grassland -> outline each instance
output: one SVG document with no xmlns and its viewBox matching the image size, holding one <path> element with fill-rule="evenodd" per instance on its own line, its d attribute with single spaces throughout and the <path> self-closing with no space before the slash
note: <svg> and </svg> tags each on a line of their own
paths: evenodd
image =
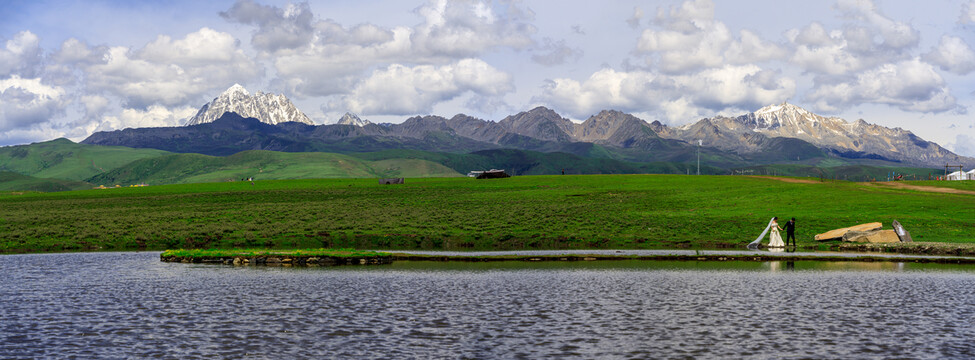
<svg viewBox="0 0 975 360">
<path fill-rule="evenodd" d="M 29 176 L 7 171 L 0 171 L 0 191 L 29 191 L 50 192 L 89 189 L 94 186 L 88 182 L 57 179 L 48 179 Z"/>
<path fill-rule="evenodd" d="M 246 151 L 225 157 L 220 157 L 197 154 L 174 154 L 158 157 L 141 159 L 91 178 L 89 182 L 106 185 L 143 183 L 156 184 L 180 184 L 208 182 L 222 182 L 253 178 L 263 180 L 318 178 L 410 177 L 441 177 L 462 176 L 461 174 L 442 165 L 420 159 L 387 159 L 375 161 L 369 161 L 346 155 L 329 153 L 290 153 L 267 151 Z"/>
<path fill-rule="evenodd" d="M 815 246 L 812 235 L 830 229 L 879 220 L 888 226 L 896 218 L 920 241 L 975 243 L 975 195 L 934 193 L 892 187 L 840 181 L 796 183 L 767 178 L 734 176 L 628 175 L 593 175 L 589 176 L 526 176 L 494 180 L 459 178 L 408 179 L 405 185 L 380 186 L 375 179 L 292 180 L 172 185 L 49 193 L 0 194 L 0 253 L 93 250 L 140 250 L 234 248 L 270 248 L 445 249 L 691 248 L 743 247 L 760 233 L 772 216 L 798 218 L 799 246 Z M 941 186 L 945 182 L 913 182 L 923 186 Z"/>
</svg>

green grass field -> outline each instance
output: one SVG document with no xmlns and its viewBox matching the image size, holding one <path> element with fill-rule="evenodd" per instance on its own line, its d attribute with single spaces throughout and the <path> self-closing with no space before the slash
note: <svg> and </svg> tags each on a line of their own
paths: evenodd
<svg viewBox="0 0 975 360">
<path fill-rule="evenodd" d="M 30 191 L 51 192 L 75 190 L 90 189 L 95 186 L 87 182 L 67 180 L 38 178 L 7 171 L 0 171 L 0 191 Z"/>
<path fill-rule="evenodd" d="M 471 249 L 652 248 L 684 247 L 695 248 L 740 247 L 755 239 L 772 216 L 798 218 L 799 245 L 814 246 L 813 235 L 826 230 L 880 220 L 888 229 L 892 220 L 899 220 L 918 241 L 975 243 L 975 195 L 932 193 L 841 181 L 797 183 L 754 177 L 732 176 L 619 175 L 557 176 L 525 176 L 492 180 L 475 180 L 468 178 L 408 178 L 405 185 L 379 185 L 375 179 L 291 180 L 173 185 L 50 193 L 0 194 L 0 253 L 93 250 L 155 250 L 185 248 L 326 248 L 389 249 Z M 939 186 L 946 182 L 911 182 L 918 185 Z"/>
</svg>

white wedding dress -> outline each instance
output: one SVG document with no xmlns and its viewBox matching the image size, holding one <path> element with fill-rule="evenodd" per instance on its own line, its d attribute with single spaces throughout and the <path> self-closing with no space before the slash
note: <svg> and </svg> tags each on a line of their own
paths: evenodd
<svg viewBox="0 0 975 360">
<path fill-rule="evenodd" d="M 757 248 L 761 241 L 769 231 L 771 228 L 772 234 L 770 237 L 770 241 L 769 248 L 778 247 L 783 247 L 784 249 L 785 245 L 781 238 L 778 231 L 778 227 L 777 223 L 774 218 L 768 223 L 768 225 L 759 236 L 756 240 L 746 246 L 751 249 L 757 249 Z"/>
<path fill-rule="evenodd" d="M 768 247 L 771 248 L 777 248 L 786 247 L 780 235 L 779 230 L 777 223 L 773 221 L 771 225 L 770 241 Z"/>
</svg>

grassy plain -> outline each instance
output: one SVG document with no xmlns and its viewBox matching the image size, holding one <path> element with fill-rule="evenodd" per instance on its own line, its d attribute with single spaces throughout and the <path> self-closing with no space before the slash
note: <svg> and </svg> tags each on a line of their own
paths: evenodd
<svg viewBox="0 0 975 360">
<path fill-rule="evenodd" d="M 975 244 L 975 195 L 935 193 L 843 181 L 792 183 L 775 179 L 739 176 L 624 175 L 552 176 L 522 176 L 505 179 L 475 180 L 468 178 L 408 178 L 405 185 L 379 185 L 375 179 L 290 180 L 172 185 L 49 193 L 0 194 L 0 253 L 93 250 L 155 250 L 185 248 L 266 248 L 453 249 L 678 248 L 742 247 L 759 235 L 771 216 L 798 218 L 799 246 L 816 246 L 813 235 L 830 229 L 880 220 L 887 228 L 893 219 L 900 221 L 917 240 Z M 939 186 L 945 182 L 913 182 L 918 185 Z"/>
<path fill-rule="evenodd" d="M 64 191 L 86 189 L 90 189 L 95 186 L 86 182 L 69 180 L 40 178 L 29 176 L 7 171 L 0 171 L 0 191 L 36 191 L 47 192 Z"/>
</svg>

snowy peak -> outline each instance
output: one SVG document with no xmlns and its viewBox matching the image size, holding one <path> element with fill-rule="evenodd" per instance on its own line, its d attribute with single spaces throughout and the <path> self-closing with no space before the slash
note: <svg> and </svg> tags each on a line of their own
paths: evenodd
<svg viewBox="0 0 975 360">
<path fill-rule="evenodd" d="M 213 122 L 227 112 L 233 112 L 245 117 L 258 118 L 261 122 L 273 125 L 286 122 L 298 122 L 310 125 L 315 125 L 306 115 L 296 108 L 292 102 L 282 94 L 266 94 L 260 91 L 252 96 L 244 87 L 238 84 L 234 84 L 216 98 L 206 104 L 187 122 L 187 126 Z"/>
<path fill-rule="evenodd" d="M 236 83 L 221 94 L 222 97 L 224 95 L 231 96 L 234 94 L 242 94 L 243 96 L 247 96 L 251 95 L 249 93 L 242 85 Z"/>
<path fill-rule="evenodd" d="M 776 116 L 797 115 L 799 116 L 812 115 L 812 113 L 798 106 L 784 102 L 782 104 L 766 106 L 754 112 L 758 116 Z"/>
<path fill-rule="evenodd" d="M 822 122 L 827 119 L 815 114 L 795 105 L 784 102 L 781 104 L 766 106 L 752 113 L 742 116 L 738 118 L 741 122 L 752 125 L 756 131 L 764 129 L 774 129 L 780 127 L 784 127 L 792 129 Z"/>
<path fill-rule="evenodd" d="M 357 115 L 347 112 L 338 120 L 337 125 L 352 125 L 356 126 L 361 127 L 371 124 L 368 120 L 364 120 L 360 119 Z"/>
</svg>

